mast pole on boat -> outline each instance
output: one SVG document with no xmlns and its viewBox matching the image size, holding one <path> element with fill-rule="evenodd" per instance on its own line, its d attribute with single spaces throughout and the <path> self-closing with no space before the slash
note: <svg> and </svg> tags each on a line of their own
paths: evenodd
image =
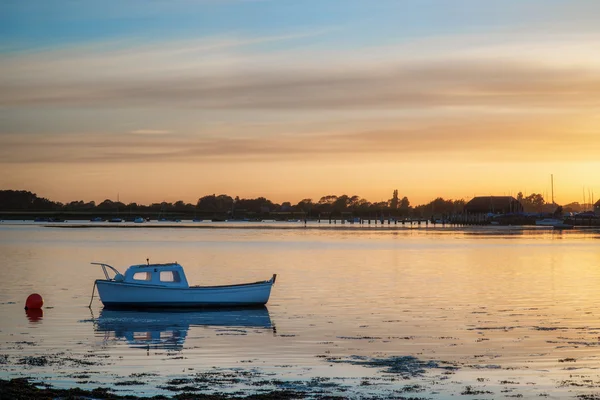
<svg viewBox="0 0 600 400">
<path fill-rule="evenodd" d="M 551 174 L 551 192 L 552 200 L 552 204 L 554 204 L 554 200 L 553 183 L 553 174 Z"/>
</svg>

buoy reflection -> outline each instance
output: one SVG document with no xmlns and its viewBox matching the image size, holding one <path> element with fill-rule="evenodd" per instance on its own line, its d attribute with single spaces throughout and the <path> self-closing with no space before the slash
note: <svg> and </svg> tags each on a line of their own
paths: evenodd
<svg viewBox="0 0 600 400">
<path fill-rule="evenodd" d="M 27 309 L 26 311 L 26 315 L 29 321 L 33 323 L 37 323 L 43 319 L 43 310 L 40 308 L 37 308 L 33 309 Z"/>
</svg>

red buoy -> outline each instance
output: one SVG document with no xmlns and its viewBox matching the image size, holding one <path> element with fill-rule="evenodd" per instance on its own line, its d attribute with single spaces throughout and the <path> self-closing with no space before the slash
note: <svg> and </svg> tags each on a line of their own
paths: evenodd
<svg viewBox="0 0 600 400">
<path fill-rule="evenodd" d="M 42 296 L 36 293 L 29 295 L 26 301 L 25 309 L 41 309 L 43 305 L 43 300 Z"/>
</svg>

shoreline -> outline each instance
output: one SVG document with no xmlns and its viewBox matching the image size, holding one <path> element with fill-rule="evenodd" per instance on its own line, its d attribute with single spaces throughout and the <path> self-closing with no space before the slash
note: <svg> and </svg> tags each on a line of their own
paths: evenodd
<svg viewBox="0 0 600 400">
<path fill-rule="evenodd" d="M 414 230 L 437 231 L 445 231 L 449 232 L 456 231 L 503 232 L 511 231 L 552 232 L 565 233 L 563 229 L 555 229 L 551 227 L 531 225 L 472 225 L 450 224 L 419 224 L 415 223 L 395 224 L 339 224 L 326 222 L 305 224 L 301 223 L 286 224 L 284 221 L 280 224 L 258 223 L 217 223 L 195 224 L 185 222 L 172 224 L 154 224 L 150 223 L 142 224 L 109 224 L 77 223 L 35 224 L 11 223 L 3 220 L 0 226 L 15 226 L 72 229 L 109 229 L 113 228 L 122 229 L 194 229 L 205 230 L 210 229 L 231 230 L 235 229 L 246 230 L 317 230 L 340 231 L 409 231 Z M 600 229 L 598 226 L 574 226 L 570 231 L 592 231 Z"/>
</svg>

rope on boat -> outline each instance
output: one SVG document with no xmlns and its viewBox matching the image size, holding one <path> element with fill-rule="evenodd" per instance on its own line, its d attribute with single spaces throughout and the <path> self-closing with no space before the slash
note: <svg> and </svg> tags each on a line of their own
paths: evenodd
<svg viewBox="0 0 600 400">
<path fill-rule="evenodd" d="M 89 305 L 88 306 L 91 310 L 91 305 L 93 300 L 96 287 L 96 282 L 95 280 L 93 287 L 93 289 Z"/>
</svg>

